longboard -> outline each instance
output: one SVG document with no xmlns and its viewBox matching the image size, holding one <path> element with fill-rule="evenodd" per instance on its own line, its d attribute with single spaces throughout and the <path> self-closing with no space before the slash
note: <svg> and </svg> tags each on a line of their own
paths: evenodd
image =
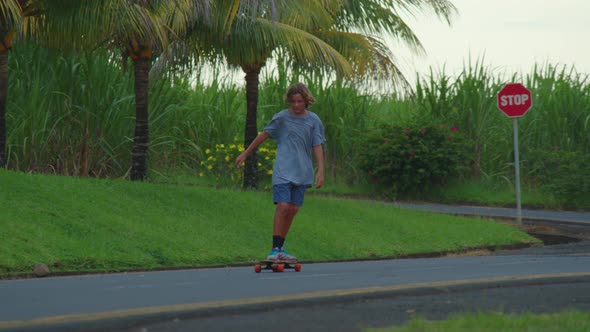
<svg viewBox="0 0 590 332">
<path fill-rule="evenodd" d="M 289 262 L 277 260 L 276 261 L 263 260 L 256 264 L 254 268 L 256 273 L 260 273 L 263 270 L 271 270 L 274 272 L 284 272 L 285 269 L 293 269 L 297 272 L 301 272 L 301 264 L 296 262 Z"/>
</svg>

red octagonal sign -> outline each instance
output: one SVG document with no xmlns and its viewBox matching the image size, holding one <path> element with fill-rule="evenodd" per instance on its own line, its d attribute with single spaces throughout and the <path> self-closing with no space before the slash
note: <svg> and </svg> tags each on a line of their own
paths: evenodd
<svg viewBox="0 0 590 332">
<path fill-rule="evenodd" d="M 532 107 L 532 101 L 531 92 L 520 83 L 511 83 L 504 86 L 499 92 L 497 96 L 498 108 L 509 117 L 521 117 Z"/>
</svg>

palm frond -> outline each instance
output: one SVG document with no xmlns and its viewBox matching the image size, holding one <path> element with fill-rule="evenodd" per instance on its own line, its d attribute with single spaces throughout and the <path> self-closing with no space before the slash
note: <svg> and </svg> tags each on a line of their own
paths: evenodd
<svg viewBox="0 0 590 332">
<path fill-rule="evenodd" d="M 423 14 L 427 14 L 431 10 L 438 18 L 445 20 L 449 24 L 451 24 L 453 16 L 457 14 L 457 8 L 448 0 L 414 0 L 410 1 L 406 0 L 390 0 L 388 1 L 384 1 L 384 6 L 391 8 L 398 8 L 412 15 Z"/>
<path fill-rule="evenodd" d="M 20 25 L 22 18 L 22 10 L 17 0 L 9 0 L 7 1 L 0 1 L 0 29 L 7 31 L 13 30 Z"/>
<path fill-rule="evenodd" d="M 234 64 L 253 63 L 263 64 L 271 57 L 273 50 L 281 49 L 291 56 L 293 60 L 318 67 L 330 67 L 340 75 L 349 76 L 353 73 L 352 66 L 338 51 L 317 36 L 287 24 L 272 21 L 259 17 L 254 23 L 248 25 L 242 24 L 239 31 L 237 30 L 228 38 L 223 49 L 228 62 Z"/>
<path fill-rule="evenodd" d="M 36 30 L 28 33 L 36 35 L 49 44 L 58 47 L 88 49 L 104 43 L 125 43 L 130 37 L 151 44 L 155 47 L 163 49 L 174 38 L 185 33 L 194 21 L 205 20 L 211 12 L 211 0 L 156 0 L 147 2 L 131 0 L 44 0 L 43 18 Z"/>
<path fill-rule="evenodd" d="M 354 76 L 372 80 L 376 82 L 380 81 L 387 82 L 393 82 L 393 85 L 403 90 L 407 91 L 411 89 L 409 83 L 404 76 L 399 67 L 395 56 L 392 51 L 380 38 L 369 36 L 359 33 L 331 30 L 318 33 L 319 37 L 331 45 L 351 63 L 354 69 Z"/>
</svg>

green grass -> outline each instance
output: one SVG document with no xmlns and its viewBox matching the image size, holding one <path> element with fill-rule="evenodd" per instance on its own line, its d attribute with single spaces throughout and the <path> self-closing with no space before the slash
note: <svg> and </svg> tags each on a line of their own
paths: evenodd
<svg viewBox="0 0 590 332">
<path fill-rule="evenodd" d="M 504 179 L 466 179 L 451 181 L 445 184 L 436 185 L 418 194 L 401 196 L 396 199 L 399 201 L 428 202 L 444 204 L 462 204 L 513 208 L 516 207 L 516 197 L 514 185 L 510 180 Z M 590 198 L 580 195 L 577 201 L 565 199 L 537 186 L 530 186 L 526 184 L 521 184 L 521 199 L 522 207 L 528 209 L 569 210 L 590 211 Z M 389 200 L 392 198 L 380 194 L 375 185 L 366 179 L 359 179 L 354 183 L 350 183 L 341 179 L 328 177 L 326 183 L 321 191 L 314 192 L 313 194 L 364 199 Z M 208 177 L 197 177 L 193 171 L 178 169 L 165 172 L 158 172 L 152 171 L 151 182 L 158 183 L 186 185 L 197 185 L 215 187 L 224 186 L 228 187 L 239 188 L 239 184 L 225 183 L 219 179 Z M 268 188 L 270 183 L 261 183 L 261 188 Z"/>
<path fill-rule="evenodd" d="M 4 212 L 0 217 L 0 276 L 30 273 L 37 262 L 46 264 L 55 272 L 112 271 L 174 267 L 209 266 L 252 262 L 264 256 L 269 249 L 274 209 L 270 193 L 213 188 L 209 186 L 136 183 L 123 180 L 108 180 L 27 174 L 0 170 L 0 210 Z M 389 257 L 445 251 L 457 251 L 484 246 L 499 246 L 520 243 L 539 243 L 536 239 L 510 226 L 490 221 L 398 209 L 387 203 L 309 195 L 294 224 L 288 240 L 288 249 L 306 261 L 318 261 Z"/>
<path fill-rule="evenodd" d="M 413 319 L 407 326 L 382 329 L 368 329 L 365 331 L 378 332 L 420 332 L 424 331 L 451 332 L 461 331 L 480 332 L 494 332 L 498 331 L 509 332 L 536 331 L 534 332 L 555 332 L 562 331 L 575 332 L 590 331 L 590 312 L 569 311 L 559 313 L 538 315 L 532 314 L 514 314 L 492 313 L 462 314 L 453 316 L 447 320 L 441 321 L 429 321 L 419 318 Z"/>
</svg>

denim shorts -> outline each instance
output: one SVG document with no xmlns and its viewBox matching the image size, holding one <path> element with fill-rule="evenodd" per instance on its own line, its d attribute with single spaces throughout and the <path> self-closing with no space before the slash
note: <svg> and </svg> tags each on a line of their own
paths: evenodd
<svg viewBox="0 0 590 332">
<path fill-rule="evenodd" d="M 304 198 L 304 194 L 306 190 L 306 185 L 296 185 L 292 183 L 285 183 L 273 185 L 273 199 L 275 204 L 284 202 L 293 204 L 299 206 L 303 205 Z"/>
</svg>

